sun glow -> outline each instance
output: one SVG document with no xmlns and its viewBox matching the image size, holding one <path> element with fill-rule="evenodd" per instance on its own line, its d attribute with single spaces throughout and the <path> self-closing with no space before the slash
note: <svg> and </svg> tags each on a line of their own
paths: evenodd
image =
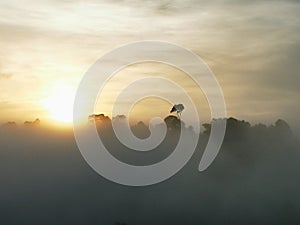
<svg viewBox="0 0 300 225">
<path fill-rule="evenodd" d="M 42 101 L 42 105 L 47 109 L 49 113 L 49 117 L 59 122 L 66 123 L 71 123 L 73 119 L 73 103 L 75 95 L 75 94 L 71 89 L 69 86 L 63 85 L 59 85 L 52 89 L 50 96 L 46 98 Z"/>
</svg>

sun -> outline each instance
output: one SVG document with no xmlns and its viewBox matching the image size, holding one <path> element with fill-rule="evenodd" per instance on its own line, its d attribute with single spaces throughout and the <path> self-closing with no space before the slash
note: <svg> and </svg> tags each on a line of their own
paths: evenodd
<svg viewBox="0 0 300 225">
<path fill-rule="evenodd" d="M 48 112 L 48 116 L 56 121 L 64 123 L 71 123 L 73 119 L 73 105 L 75 94 L 71 89 L 69 86 L 64 85 L 61 85 L 54 87 L 49 96 L 43 100 L 42 101 L 42 105 L 46 108 Z"/>
</svg>

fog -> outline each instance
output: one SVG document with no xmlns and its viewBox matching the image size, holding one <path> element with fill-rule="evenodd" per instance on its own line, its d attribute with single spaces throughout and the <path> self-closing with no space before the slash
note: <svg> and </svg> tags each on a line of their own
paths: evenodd
<svg viewBox="0 0 300 225">
<path fill-rule="evenodd" d="M 107 180 L 99 175 L 86 163 L 77 147 L 72 131 L 61 130 L 43 127 L 43 121 L 28 123 L 19 126 L 11 122 L 0 127 L 0 176 L 1 180 L 0 191 L 0 224 L 31 224 L 57 225 L 61 224 L 86 225 L 107 225 L 122 224 L 133 225 L 198 224 L 224 225 L 247 224 L 300 224 L 300 180 L 299 176 L 300 164 L 299 142 L 285 121 L 279 120 L 269 127 L 262 124 L 252 125 L 245 121 L 229 118 L 224 142 L 218 156 L 209 168 L 203 172 L 198 172 L 198 165 L 209 136 L 210 124 L 203 124 L 204 130 L 200 135 L 199 143 L 193 157 L 183 169 L 174 176 L 161 183 L 144 187 L 130 187 L 117 184 Z M 114 156 L 125 162 L 140 165 L 150 164 L 168 157 L 177 143 L 181 126 L 189 133 L 194 131 L 174 117 L 164 119 L 168 128 L 166 138 L 155 151 L 147 153 L 139 153 L 126 148 L 115 138 L 109 117 L 101 117 L 97 123 L 99 136 Z M 146 124 L 141 122 L 131 128 L 137 137 L 144 138 L 150 134 Z"/>
</svg>

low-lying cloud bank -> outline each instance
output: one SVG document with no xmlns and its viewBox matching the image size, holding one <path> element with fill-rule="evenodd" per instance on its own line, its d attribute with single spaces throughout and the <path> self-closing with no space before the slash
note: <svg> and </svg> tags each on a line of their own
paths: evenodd
<svg viewBox="0 0 300 225">
<path fill-rule="evenodd" d="M 72 132 L 52 130 L 36 124 L 31 126 L 8 124 L 0 128 L 0 175 L 1 179 L 0 198 L 1 224 L 113 224 L 117 222 L 135 225 L 142 224 L 260 224 L 300 224 L 300 198 L 299 159 L 300 161 L 299 141 L 295 138 L 286 122 L 279 120 L 272 126 L 266 126 L 262 124 L 254 125 L 230 117 L 227 121 L 227 129 L 225 139 L 219 154 L 211 166 L 205 171 L 200 173 L 197 169 L 210 132 L 210 124 L 204 124 L 204 131 L 200 135 L 200 140 L 195 153 L 187 165 L 178 173 L 167 181 L 152 186 L 136 188 L 122 186 L 111 182 L 98 175 L 85 162 L 76 145 Z M 152 154 L 147 155 L 131 152 L 119 142 L 113 134 L 111 120 L 104 116 L 97 123 L 99 136 L 115 157 L 132 164 L 148 164 L 167 158 L 178 141 L 179 128 L 185 125 L 175 117 L 166 117 L 167 134 L 165 139 Z M 137 137 L 144 138 L 151 134 L 145 124 L 139 123 L 131 128 Z M 184 127 L 190 132 L 194 132 L 191 127 Z"/>
</svg>

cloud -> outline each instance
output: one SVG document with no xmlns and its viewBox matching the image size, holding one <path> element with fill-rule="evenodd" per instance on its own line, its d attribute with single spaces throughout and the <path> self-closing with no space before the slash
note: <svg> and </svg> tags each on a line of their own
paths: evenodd
<svg viewBox="0 0 300 225">
<path fill-rule="evenodd" d="M 279 112 L 293 118 L 296 110 L 292 107 L 299 98 L 299 90 L 300 77 L 298 73 L 299 69 L 300 41 L 300 4 L 296 1 L 239 1 L 235 0 L 199 1 L 195 0 L 181 1 L 139 1 L 135 0 L 113 1 L 42 1 L 31 0 L 21 6 L 14 1 L 1 1 L 0 12 L 0 60 L 4 71 L 14 74 L 13 79 L 23 84 L 27 78 L 28 74 L 33 74 L 46 84 L 62 76 L 80 79 L 85 70 L 99 56 L 112 48 L 131 41 L 150 39 L 155 39 L 174 42 L 187 47 L 198 54 L 208 63 L 222 85 L 230 112 L 237 116 L 248 115 L 256 113 L 270 116 L 269 112 Z M 19 90 L 13 81 L 5 91 L 5 96 L 13 96 L 12 90 Z M 23 89 L 17 97 L 21 98 L 29 89 Z"/>
</svg>

